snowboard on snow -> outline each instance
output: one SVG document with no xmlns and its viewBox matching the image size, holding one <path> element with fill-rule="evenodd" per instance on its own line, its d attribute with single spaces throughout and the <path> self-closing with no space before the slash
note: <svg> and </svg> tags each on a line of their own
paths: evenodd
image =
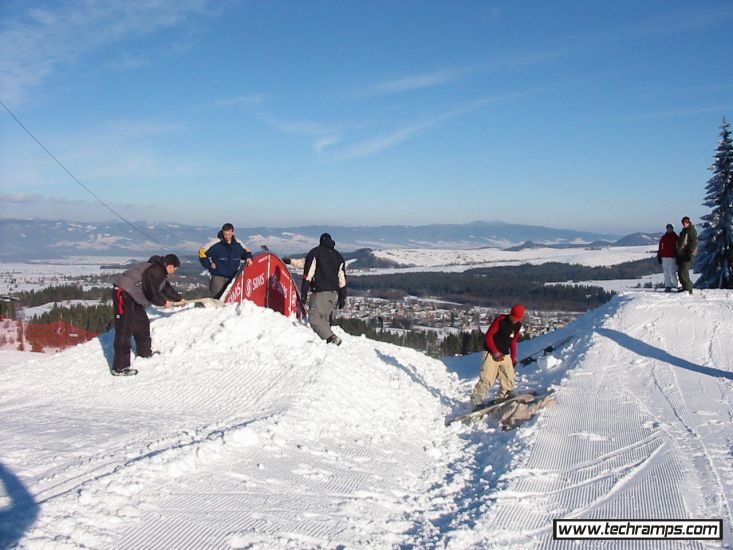
<svg viewBox="0 0 733 550">
<path fill-rule="evenodd" d="M 509 398 L 499 399 L 495 399 L 485 403 L 476 406 L 469 412 L 462 414 L 447 417 L 444 424 L 447 426 L 457 421 L 461 421 L 465 423 L 475 421 L 501 407 L 507 404 L 518 401 L 531 402 L 539 398 L 536 393 L 531 392 L 515 395 Z"/>
<path fill-rule="evenodd" d="M 506 404 L 515 402 L 532 403 L 540 401 L 549 396 L 549 393 L 545 393 L 539 396 L 537 392 L 526 392 L 506 399 L 496 399 L 486 403 L 474 407 L 472 411 L 465 413 L 447 417 L 445 421 L 446 426 L 458 421 L 468 422 L 475 421 L 486 415 L 491 413 Z M 524 357 L 518 361 L 518 364 L 525 366 L 537 361 L 540 357 L 548 355 L 561 347 L 574 338 L 574 335 L 570 335 L 559 340 L 539 350 Z"/>
<path fill-rule="evenodd" d="M 537 361 L 541 356 L 545 356 L 555 351 L 571 340 L 575 335 L 571 335 L 549 345 L 544 348 L 526 356 L 518 361 L 518 364 L 525 366 Z"/>
</svg>

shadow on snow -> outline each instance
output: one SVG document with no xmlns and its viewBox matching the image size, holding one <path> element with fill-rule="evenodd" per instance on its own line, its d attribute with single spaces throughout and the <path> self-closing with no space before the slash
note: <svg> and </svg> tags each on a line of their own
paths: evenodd
<svg viewBox="0 0 733 550">
<path fill-rule="evenodd" d="M 0 548 L 9 548 L 19 541 L 35 521 L 39 513 L 39 507 L 33 497 L 18 477 L 0 462 L 0 484 L 4 489 L 5 496 L 10 501 L 9 505 L 0 508 Z"/>
<path fill-rule="evenodd" d="M 696 364 L 672 355 L 665 351 L 650 345 L 642 341 L 616 330 L 603 328 L 597 328 L 598 334 L 607 337 L 621 346 L 639 355 L 665 362 L 673 366 L 714 377 L 733 380 L 733 373 L 714 368 Z"/>
</svg>

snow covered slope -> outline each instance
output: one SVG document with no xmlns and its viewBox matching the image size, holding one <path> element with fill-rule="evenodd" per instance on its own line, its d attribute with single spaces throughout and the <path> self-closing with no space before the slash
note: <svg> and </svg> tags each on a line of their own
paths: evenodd
<svg viewBox="0 0 733 550">
<path fill-rule="evenodd" d="M 495 248 L 481 248 L 462 250 L 451 248 L 422 248 L 374 250 L 374 254 L 377 258 L 391 261 L 406 267 L 396 268 L 373 268 L 361 270 L 370 274 L 379 274 L 417 272 L 423 271 L 462 272 L 471 268 L 517 265 L 528 263 L 533 265 L 555 262 L 584 265 L 593 267 L 602 266 L 611 266 L 630 261 L 652 258 L 656 251 L 656 247 L 644 246 L 629 246 L 625 247 L 608 247 L 596 249 L 574 248 L 563 249 L 553 248 L 535 248 L 511 251 Z"/>
<path fill-rule="evenodd" d="M 88 548 L 240 548 L 248 545 L 308 547 L 400 542 L 409 525 L 402 519 L 416 495 L 425 492 L 438 474 L 425 475 L 450 436 L 443 427 L 443 415 L 457 397 L 443 364 L 413 351 L 349 336 L 341 348 L 325 345 L 310 329 L 248 303 L 216 310 L 192 309 L 169 314 L 153 322 L 153 341 L 161 355 L 133 362 L 142 374 L 127 379 L 109 376 L 110 335 L 49 358 L 4 369 L 0 372 L 2 464 L 19 483 L 11 483 L 6 505 L 20 495 L 25 506 L 14 516 L 15 534 L 29 547 Z"/>
<path fill-rule="evenodd" d="M 525 354 L 573 331 L 577 336 L 554 355 L 518 373 L 521 388 L 556 387 L 558 404 L 515 432 L 499 432 L 490 424 L 444 427 L 444 416 L 462 407 L 479 368 L 476 355 L 440 363 L 412 350 L 345 335 L 342 347 L 327 346 L 306 327 L 249 303 L 215 310 L 188 309 L 162 314 L 152 323 L 154 344 L 162 355 L 135 361 L 138 377 L 110 377 L 111 334 L 56 355 L 0 363 L 0 548 L 16 543 L 22 548 L 382 548 L 402 545 L 426 548 L 565 547 L 550 540 L 553 517 L 724 518 L 730 545 L 733 430 L 733 292 L 705 292 L 690 296 L 637 293 L 623 296 L 578 320 L 559 335 L 547 335 L 521 345 Z M 685 548 L 663 541 L 635 547 Z"/>
<path fill-rule="evenodd" d="M 616 548 L 686 548 L 733 547 L 733 335 L 733 291 L 705 291 L 694 296 L 657 293 L 635 293 L 615 298 L 610 304 L 577 320 L 570 328 L 578 335 L 559 357 L 548 358 L 546 371 L 530 373 L 524 384 L 531 386 L 533 377 L 552 384 L 552 370 L 561 370 L 557 405 L 540 416 L 534 426 L 521 430 L 517 436 L 528 439 L 527 445 L 515 455 L 489 502 L 468 507 L 463 519 L 464 526 L 452 535 L 460 541 L 459 547 L 504 548 L 577 548 L 574 541 L 552 541 L 551 523 L 553 518 L 600 518 L 604 519 L 655 518 L 723 519 L 724 544 L 661 541 L 616 541 L 606 546 Z M 459 362 L 451 363 L 454 369 L 462 368 Z"/>
</svg>

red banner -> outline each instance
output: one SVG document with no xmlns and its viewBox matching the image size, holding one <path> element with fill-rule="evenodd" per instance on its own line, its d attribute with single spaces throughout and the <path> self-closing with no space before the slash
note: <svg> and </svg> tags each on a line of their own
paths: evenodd
<svg viewBox="0 0 733 550">
<path fill-rule="evenodd" d="M 226 303 L 236 303 L 246 299 L 262 307 L 267 307 L 287 316 L 295 315 L 300 320 L 305 319 L 305 310 L 300 299 L 297 288 L 288 269 L 280 258 L 270 253 L 260 253 L 255 256 L 251 266 L 242 269 L 231 283 L 222 297 L 222 301 Z"/>
</svg>

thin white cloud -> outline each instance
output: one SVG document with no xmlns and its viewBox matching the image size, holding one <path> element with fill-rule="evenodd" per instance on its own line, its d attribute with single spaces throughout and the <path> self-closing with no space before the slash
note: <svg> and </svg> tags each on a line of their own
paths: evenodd
<svg viewBox="0 0 733 550">
<path fill-rule="evenodd" d="M 399 93 L 446 84 L 459 80 L 472 73 L 474 69 L 454 69 L 409 75 L 392 80 L 381 82 L 370 86 L 364 91 L 364 95 L 379 95 L 395 93 Z"/>
<path fill-rule="evenodd" d="M 216 104 L 220 106 L 231 106 L 244 104 L 249 105 L 257 105 L 263 103 L 265 100 L 265 95 L 258 93 L 253 93 L 234 97 L 221 99 L 216 101 Z"/>
<path fill-rule="evenodd" d="M 695 86 L 684 88 L 667 88 L 660 90 L 650 91 L 640 95 L 639 97 L 643 99 L 654 99 L 666 97 L 689 95 L 711 94 L 719 92 L 725 92 L 733 89 L 733 83 L 713 84 Z"/>
<path fill-rule="evenodd" d="M 322 153 L 325 148 L 330 147 L 337 144 L 341 141 L 341 137 L 335 134 L 333 135 L 328 135 L 318 139 L 313 143 L 313 148 L 316 153 Z"/>
<path fill-rule="evenodd" d="M 0 74 L 4 75 L 0 83 L 0 96 L 9 104 L 19 103 L 26 99 L 30 90 L 40 85 L 51 75 L 65 65 L 72 63 L 107 45 L 116 43 L 124 39 L 138 37 L 181 25 L 190 17 L 213 13 L 208 0 L 127 0 L 123 2 L 116 0 L 99 0 L 92 2 L 77 0 L 68 0 L 63 2 L 47 3 L 39 8 L 33 3 L 27 3 L 28 9 L 9 18 L 7 12 L 0 33 Z"/>
<path fill-rule="evenodd" d="M 80 180 L 102 196 L 106 193 L 105 189 L 126 177 L 133 185 L 143 182 L 152 183 L 206 173 L 204 163 L 196 158 L 160 152 L 155 145 L 166 140 L 167 136 L 185 130 L 187 126 L 174 122 L 120 119 L 104 122 L 92 129 L 78 133 L 50 134 L 38 136 L 47 148 Z M 11 141 L 0 150 L 0 189 L 15 191 L 38 189 L 48 186 L 77 186 L 34 142 L 25 138 Z"/>
<path fill-rule="evenodd" d="M 34 193 L 0 193 L 0 203 L 18 205 L 33 204 L 53 202 L 54 203 L 62 203 L 77 202 L 66 199 L 48 197 Z"/>
<path fill-rule="evenodd" d="M 698 4 L 689 4 L 696 7 L 684 11 L 664 12 L 657 17 L 641 20 L 637 20 L 632 24 L 617 26 L 589 34 L 583 34 L 579 36 L 583 42 L 591 44 L 602 44 L 626 41 L 638 38 L 669 35 L 676 35 L 689 32 L 698 32 L 720 24 L 730 27 L 728 21 L 733 18 L 733 5 L 707 8 L 700 8 Z"/>
<path fill-rule="evenodd" d="M 630 121 L 639 120 L 650 120 L 676 118 L 690 116 L 694 116 L 703 114 L 720 113 L 721 118 L 731 111 L 731 105 L 725 106 L 717 105 L 719 106 L 700 107 L 685 109 L 677 109 L 652 113 L 648 113 L 637 115 L 631 115 L 626 117 L 622 117 L 621 120 L 626 120 Z"/>
<path fill-rule="evenodd" d="M 400 93 L 450 84 L 475 75 L 489 72 L 500 69 L 534 66 L 558 59 L 558 58 L 567 54 L 558 52 L 528 53 L 496 53 L 492 59 L 485 62 L 466 66 L 407 75 L 368 86 L 360 95 L 370 96 Z"/>
<path fill-rule="evenodd" d="M 451 120 L 471 112 L 486 104 L 488 100 L 482 100 L 464 106 L 395 130 L 387 134 L 368 139 L 355 144 L 335 154 L 334 159 L 339 160 L 351 160 L 371 156 L 384 150 L 393 147 L 436 128 Z"/>
<path fill-rule="evenodd" d="M 112 61 L 107 65 L 112 69 L 118 71 L 132 71 L 141 68 L 146 67 L 150 65 L 150 61 L 142 56 L 137 56 L 129 54 L 124 54 L 117 59 Z"/>
<path fill-rule="evenodd" d="M 314 139 L 312 146 L 317 153 L 321 153 L 326 147 L 330 147 L 342 141 L 342 132 L 339 130 L 324 124 L 304 119 L 293 119 L 289 120 L 277 118 L 267 115 L 259 115 L 262 120 L 271 127 L 280 132 Z"/>
<path fill-rule="evenodd" d="M 38 194 L 14 193 L 16 194 L 0 194 L 0 217 L 17 219 L 26 218 L 83 220 L 87 222 L 96 221 L 109 221 L 111 217 L 109 210 L 100 206 L 98 202 L 92 198 L 87 199 L 76 199 Z M 140 219 L 159 219 L 164 211 L 166 215 L 172 214 L 160 205 L 133 203 L 128 203 L 122 204 L 111 203 L 111 207 L 129 217 Z"/>
<path fill-rule="evenodd" d="M 462 106 L 445 112 L 439 115 L 425 119 L 416 123 L 402 127 L 383 135 L 368 139 L 362 141 L 347 147 L 333 155 L 333 160 L 351 160 L 368 157 L 412 139 L 442 126 L 447 122 L 475 111 L 489 104 L 515 99 L 539 93 L 543 89 L 534 89 L 488 97 L 467 103 Z"/>
</svg>

